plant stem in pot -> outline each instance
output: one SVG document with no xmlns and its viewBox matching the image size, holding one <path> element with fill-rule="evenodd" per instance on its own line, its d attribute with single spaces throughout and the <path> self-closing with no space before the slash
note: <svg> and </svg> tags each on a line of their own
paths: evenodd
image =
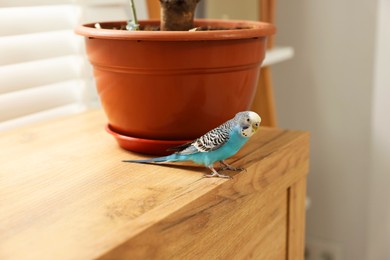
<svg viewBox="0 0 390 260">
<path fill-rule="evenodd" d="M 161 31 L 188 31 L 194 27 L 193 23 L 195 10 L 197 5 L 200 0 L 160 0 L 161 8 Z"/>
</svg>

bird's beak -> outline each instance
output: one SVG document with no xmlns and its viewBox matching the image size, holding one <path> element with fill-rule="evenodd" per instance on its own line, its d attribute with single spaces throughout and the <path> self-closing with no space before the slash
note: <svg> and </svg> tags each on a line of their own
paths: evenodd
<svg viewBox="0 0 390 260">
<path fill-rule="evenodd" d="M 252 127 L 252 133 L 254 133 L 258 130 L 258 126 L 255 124 L 253 124 Z"/>
</svg>

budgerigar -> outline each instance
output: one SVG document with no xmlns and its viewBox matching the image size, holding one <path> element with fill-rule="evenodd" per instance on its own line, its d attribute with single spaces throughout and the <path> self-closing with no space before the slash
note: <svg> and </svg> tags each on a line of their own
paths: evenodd
<svg viewBox="0 0 390 260">
<path fill-rule="evenodd" d="M 236 114 L 234 118 L 231 119 L 214 129 L 213 129 L 192 142 L 173 148 L 172 149 L 175 153 L 167 156 L 142 160 L 124 160 L 124 162 L 139 163 L 151 163 L 174 162 L 191 161 L 197 164 L 201 164 L 209 168 L 212 172 L 204 176 L 208 177 L 216 177 L 229 178 L 229 176 L 219 173 L 214 167 L 214 163 L 219 162 L 223 165 L 223 170 L 241 170 L 241 168 L 236 168 L 227 164 L 224 160 L 236 154 L 240 149 L 257 130 L 258 130 L 261 120 L 260 116 L 256 113 L 251 111 L 244 111 Z"/>
</svg>

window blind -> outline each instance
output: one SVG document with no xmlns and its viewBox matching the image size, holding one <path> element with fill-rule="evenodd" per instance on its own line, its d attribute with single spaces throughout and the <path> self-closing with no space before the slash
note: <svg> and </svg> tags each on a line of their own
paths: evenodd
<svg viewBox="0 0 390 260">
<path fill-rule="evenodd" d="M 74 34 L 74 29 L 78 24 L 86 22 L 118 20 L 127 20 L 130 16 L 127 0 L 1 0 L 0 5 L 0 65 L 0 131 L 22 125 L 63 115 L 81 112 L 93 104 L 97 104 L 97 97 L 94 88 L 91 69 L 85 56 L 82 37 Z M 136 1 L 138 16 L 142 19 L 147 17 L 146 6 L 143 0 Z"/>
</svg>

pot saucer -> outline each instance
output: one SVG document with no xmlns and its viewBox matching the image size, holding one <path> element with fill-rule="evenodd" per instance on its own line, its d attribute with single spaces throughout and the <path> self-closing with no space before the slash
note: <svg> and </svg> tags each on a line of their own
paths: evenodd
<svg viewBox="0 0 390 260">
<path fill-rule="evenodd" d="M 160 140 L 146 139 L 134 137 L 115 132 L 113 128 L 108 124 L 107 124 L 105 128 L 107 132 L 113 136 L 116 140 L 120 147 L 126 150 L 139 153 L 151 155 L 165 155 L 172 154 L 172 151 L 166 151 L 170 148 L 178 146 L 193 140 Z"/>
</svg>

